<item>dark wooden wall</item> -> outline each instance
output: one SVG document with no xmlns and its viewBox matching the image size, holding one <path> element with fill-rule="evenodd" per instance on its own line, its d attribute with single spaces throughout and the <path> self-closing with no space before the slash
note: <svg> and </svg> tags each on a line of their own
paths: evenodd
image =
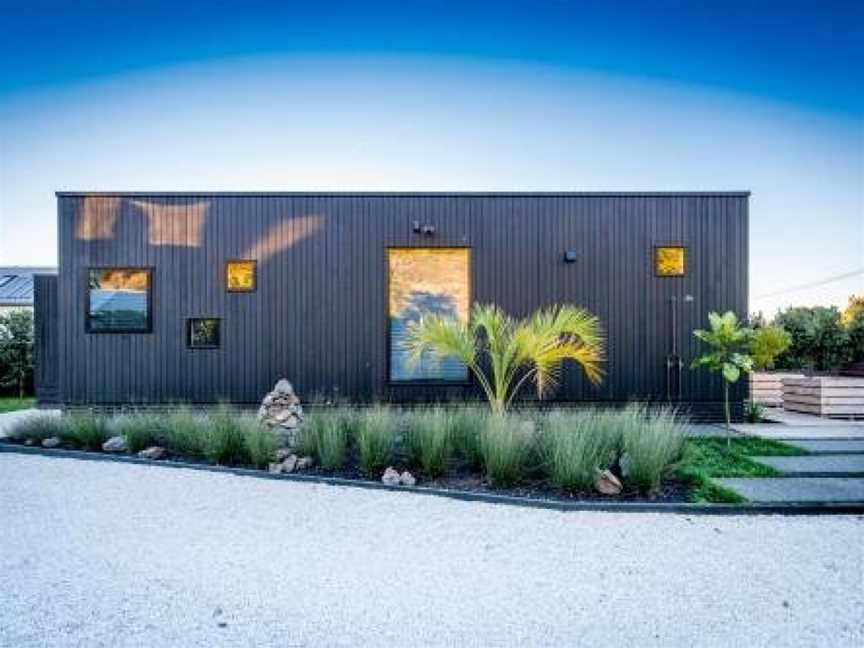
<svg viewBox="0 0 864 648">
<path fill-rule="evenodd" d="M 704 194 L 58 194 L 60 390 L 65 403 L 257 401 L 280 376 L 291 378 L 304 400 L 318 393 L 353 399 L 434 399 L 465 394 L 461 391 L 387 385 L 386 247 L 391 246 L 471 246 L 474 301 L 495 302 L 516 317 L 552 303 L 573 302 L 598 314 L 608 331 L 608 376 L 601 387 L 589 386 L 576 368 L 567 370 L 558 399 L 624 401 L 633 398 L 664 398 L 666 391 L 665 357 L 671 345 L 670 299 L 677 296 L 680 310 L 679 348 L 684 360 L 682 395 L 689 402 L 715 402 L 720 394 L 718 378 L 688 368 L 698 349 L 690 331 L 706 324 L 709 310 L 748 312 L 748 198 L 746 193 Z M 85 334 L 86 273 L 89 266 L 152 266 L 152 334 Z M 223 317 L 221 350 L 188 350 L 184 338 L 186 317 Z M 250 295 L 224 291 L 224 262 L 251 255 L 258 258 L 258 290 Z M 657 278 L 653 269 L 653 246 L 680 243 L 688 247 L 688 272 L 685 278 Z M 411 231 L 413 220 L 437 226 L 432 238 Z M 575 249 L 579 260 L 565 265 L 564 249 Z"/>
<path fill-rule="evenodd" d="M 60 399 L 59 382 L 59 370 L 60 364 L 58 340 L 59 323 L 58 304 L 58 277 L 54 275 L 34 275 L 34 381 L 36 396 L 39 402 L 46 405 L 58 403 Z"/>
</svg>

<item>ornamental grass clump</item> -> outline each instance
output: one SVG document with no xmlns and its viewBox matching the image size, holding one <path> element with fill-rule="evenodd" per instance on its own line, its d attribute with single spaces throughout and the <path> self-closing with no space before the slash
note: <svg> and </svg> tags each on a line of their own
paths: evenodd
<svg viewBox="0 0 864 648">
<path fill-rule="evenodd" d="M 343 468 L 347 458 L 348 448 L 348 438 L 346 428 L 352 416 L 351 411 L 340 409 L 321 409 L 311 412 L 304 423 L 301 439 L 301 450 L 304 455 L 313 456 L 325 471 L 337 471 Z"/>
<path fill-rule="evenodd" d="M 265 468 L 275 460 L 278 447 L 278 441 L 274 432 L 253 416 L 247 414 L 238 416 L 236 423 L 242 432 L 246 450 L 250 463 L 259 468 Z"/>
<path fill-rule="evenodd" d="M 207 429 L 208 423 L 207 417 L 195 413 L 188 406 L 181 406 L 166 417 L 164 422 L 163 441 L 165 447 L 172 452 L 182 456 L 197 457 L 204 456 L 206 443 L 208 435 Z"/>
<path fill-rule="evenodd" d="M 204 454 L 207 459 L 215 463 L 226 465 L 240 465 L 250 463 L 250 458 L 245 439 L 246 427 L 234 411 L 225 406 L 220 406 L 216 411 L 207 417 L 207 429 L 204 444 Z"/>
<path fill-rule="evenodd" d="M 60 439 L 65 443 L 88 450 L 96 451 L 101 449 L 102 445 L 109 437 L 111 433 L 107 418 L 92 411 L 68 415 L 67 423 L 61 432 Z"/>
<path fill-rule="evenodd" d="M 491 414 L 488 408 L 473 406 L 464 406 L 456 409 L 452 414 L 452 433 L 454 449 L 467 463 L 471 468 L 479 470 L 482 466 L 482 457 L 480 449 L 480 436 Z"/>
<path fill-rule="evenodd" d="M 376 475 L 382 472 L 393 461 L 397 428 L 396 418 L 390 410 L 383 406 L 375 406 L 352 417 L 350 427 L 356 440 L 360 469 L 368 475 Z"/>
<path fill-rule="evenodd" d="M 659 491 L 663 480 L 673 472 L 683 457 L 686 439 L 686 422 L 671 408 L 662 408 L 648 413 L 642 408 L 633 408 L 634 416 L 643 416 L 643 425 L 626 427 L 623 431 L 623 455 L 621 460 L 625 483 L 635 487 L 644 494 L 653 494 Z"/>
<path fill-rule="evenodd" d="M 626 424 L 626 419 L 621 414 L 595 411 L 582 413 L 554 412 L 545 416 L 542 422 L 541 452 L 543 469 L 552 485 L 571 492 L 583 492 L 591 489 L 598 473 L 611 467 L 617 459 L 620 451 L 622 423 Z"/>
<path fill-rule="evenodd" d="M 439 407 L 412 412 L 408 418 L 407 435 L 409 452 L 412 462 L 420 466 L 427 475 L 433 478 L 438 477 L 445 473 L 451 458 L 453 449 L 452 438 L 453 416 L 449 411 Z"/>
<path fill-rule="evenodd" d="M 479 446 L 483 470 L 487 479 L 495 486 L 510 486 L 519 482 L 524 478 L 529 458 L 532 454 L 534 442 L 534 428 L 531 422 L 522 420 L 512 415 L 494 415 L 489 417 L 480 435 Z"/>
<path fill-rule="evenodd" d="M 70 424 L 67 416 L 56 416 L 45 414 L 40 414 L 25 419 L 16 424 L 8 433 L 9 438 L 18 441 L 29 441 L 35 444 L 40 444 L 43 440 L 54 437 L 63 439 Z"/>
<path fill-rule="evenodd" d="M 166 429 L 166 417 L 162 414 L 142 412 L 123 414 L 117 417 L 111 422 L 112 434 L 124 436 L 129 453 L 135 453 L 155 445 L 163 445 Z"/>
</svg>

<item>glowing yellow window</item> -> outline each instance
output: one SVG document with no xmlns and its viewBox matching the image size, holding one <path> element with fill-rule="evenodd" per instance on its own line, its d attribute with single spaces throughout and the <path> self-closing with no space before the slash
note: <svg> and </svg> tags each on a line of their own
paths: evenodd
<svg viewBox="0 0 864 648">
<path fill-rule="evenodd" d="M 684 276 L 686 264 L 686 248 L 681 246 L 655 247 L 655 270 L 657 276 L 666 277 Z"/>
<path fill-rule="evenodd" d="M 424 354 L 417 363 L 410 363 L 405 341 L 410 326 L 425 314 L 435 314 L 468 322 L 470 306 L 470 250 L 465 248 L 391 248 L 388 252 L 389 280 L 389 376 L 391 381 L 448 381 L 463 382 L 468 379 L 467 367 L 455 358 L 440 359 L 430 354 Z"/>
<path fill-rule="evenodd" d="M 256 290 L 256 261 L 252 260 L 239 260 L 226 262 L 226 286 L 228 291 L 235 292 L 250 292 Z"/>
</svg>

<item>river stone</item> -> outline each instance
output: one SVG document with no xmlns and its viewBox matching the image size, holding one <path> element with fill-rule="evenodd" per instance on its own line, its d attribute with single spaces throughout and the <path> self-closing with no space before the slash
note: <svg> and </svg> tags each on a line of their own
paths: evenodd
<svg viewBox="0 0 864 648">
<path fill-rule="evenodd" d="M 623 486 L 618 478 L 609 470 L 603 470 L 597 474 L 594 483 L 595 489 L 600 493 L 604 495 L 618 495 L 623 491 Z"/>
<path fill-rule="evenodd" d="M 117 453 L 126 452 L 127 448 L 125 437 L 117 435 L 113 436 L 103 443 L 102 448 L 103 452 Z"/>
<path fill-rule="evenodd" d="M 56 448 L 61 444 L 61 440 L 57 436 L 53 437 L 50 437 L 42 440 L 41 445 L 45 448 Z"/>
</svg>

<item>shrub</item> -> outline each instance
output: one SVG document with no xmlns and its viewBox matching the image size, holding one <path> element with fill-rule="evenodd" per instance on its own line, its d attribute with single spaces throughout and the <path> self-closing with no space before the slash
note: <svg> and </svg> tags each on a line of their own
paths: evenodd
<svg viewBox="0 0 864 648">
<path fill-rule="evenodd" d="M 33 314 L 31 310 L 14 310 L 5 314 L 0 314 L 0 388 L 15 388 L 19 398 L 23 398 L 26 392 L 32 388 L 33 378 L 33 343 L 34 337 Z"/>
<path fill-rule="evenodd" d="M 189 407 L 182 406 L 167 416 L 164 425 L 164 436 L 163 441 L 165 448 L 177 454 L 192 457 L 204 455 L 208 434 L 207 429 L 208 421 L 207 417 L 196 415 Z"/>
<path fill-rule="evenodd" d="M 494 486 L 508 486 L 519 482 L 524 478 L 527 463 L 534 441 L 533 425 L 527 421 L 521 421 L 513 415 L 494 415 L 489 417 L 480 435 L 479 447 L 485 475 Z"/>
<path fill-rule="evenodd" d="M 408 445 L 412 461 L 420 466 L 425 473 L 433 478 L 442 475 L 446 470 L 452 454 L 452 434 L 453 416 L 446 410 L 440 407 L 435 407 L 422 411 L 412 412 L 408 419 Z"/>
<path fill-rule="evenodd" d="M 101 450 L 102 445 L 109 437 L 111 432 L 107 418 L 92 411 L 68 415 L 67 422 L 62 431 L 60 437 L 63 442 L 89 450 Z"/>
<path fill-rule="evenodd" d="M 315 457 L 323 469 L 329 471 L 338 471 L 344 466 L 347 457 L 348 443 L 346 428 L 346 423 L 352 414 L 342 409 L 322 409 L 312 413 L 305 421 L 301 439 L 301 448 L 303 453 Z"/>
<path fill-rule="evenodd" d="M 66 432 L 69 422 L 67 416 L 54 416 L 46 414 L 41 414 L 26 418 L 15 425 L 8 433 L 9 438 L 20 441 L 30 440 L 34 443 L 39 444 L 45 439 L 53 437 L 63 438 L 67 436 Z"/>
<path fill-rule="evenodd" d="M 274 461 L 278 445 L 277 437 L 273 431 L 250 415 L 239 415 L 236 422 L 242 431 L 247 455 L 251 463 L 259 468 L 265 468 Z"/>
<path fill-rule="evenodd" d="M 618 458 L 622 428 L 617 423 L 623 423 L 626 415 L 603 412 L 575 413 L 554 412 L 543 418 L 541 448 L 544 470 L 552 484 L 565 490 L 576 492 L 591 489 L 598 471 L 608 469 Z"/>
<path fill-rule="evenodd" d="M 127 449 L 134 454 L 150 446 L 163 444 L 163 440 L 165 436 L 166 421 L 163 414 L 146 413 L 138 413 L 124 414 L 117 417 L 112 421 L 111 426 L 113 433 L 125 437 Z"/>
<path fill-rule="evenodd" d="M 848 361 L 850 353 L 849 344 L 849 335 L 842 325 L 840 311 L 833 307 L 791 307 L 777 314 L 774 323 L 787 331 L 791 337 L 791 343 L 786 352 L 781 355 L 777 362 L 778 367 L 790 369 L 808 369 L 820 371 L 829 371 L 841 367 Z"/>
<path fill-rule="evenodd" d="M 361 470 L 367 474 L 374 475 L 384 470 L 392 461 L 394 453 L 396 433 L 396 421 L 391 411 L 383 406 L 376 406 L 359 414 L 351 423 L 358 448 L 359 462 Z"/>
<path fill-rule="evenodd" d="M 204 455 L 212 462 L 225 465 L 237 465 L 249 463 L 250 459 L 245 440 L 245 434 L 246 428 L 236 413 L 226 406 L 220 406 L 216 411 L 207 417 L 207 431 L 204 441 Z"/>
<path fill-rule="evenodd" d="M 792 338 L 783 328 L 776 326 L 765 326 L 754 330 L 751 338 L 750 349 L 755 370 L 773 370 L 777 358 L 790 346 Z"/>
<path fill-rule="evenodd" d="M 753 400 L 746 400 L 744 403 L 744 415 L 747 421 L 751 423 L 761 423 L 764 419 L 764 411 L 765 409 L 763 405 Z"/>
<path fill-rule="evenodd" d="M 860 361 L 864 360 L 864 311 L 859 311 L 851 316 L 846 324 L 846 328 L 849 339 L 849 356 L 852 361 Z"/>
<path fill-rule="evenodd" d="M 659 490 L 663 479 L 673 471 L 682 457 L 686 436 L 684 423 L 673 409 L 662 408 L 651 413 L 642 425 L 624 425 L 623 430 L 623 443 L 624 455 L 621 462 L 626 465 L 625 482 L 634 486 L 643 493 L 650 494 Z M 634 408 L 632 423 L 645 412 L 640 408 Z"/>
<path fill-rule="evenodd" d="M 488 409 L 474 406 L 465 406 L 455 410 L 452 415 L 452 436 L 454 449 L 466 460 L 470 467 L 479 470 L 482 466 L 482 459 L 480 447 L 480 436 L 491 414 Z"/>
</svg>

